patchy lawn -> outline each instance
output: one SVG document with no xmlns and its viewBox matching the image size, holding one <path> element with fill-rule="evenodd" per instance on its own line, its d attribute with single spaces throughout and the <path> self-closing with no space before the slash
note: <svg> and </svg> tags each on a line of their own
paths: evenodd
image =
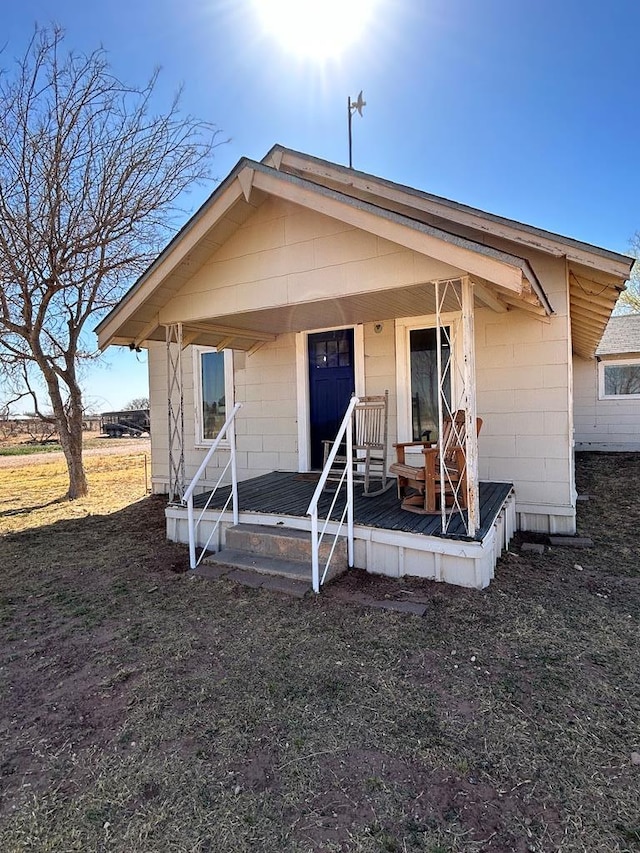
<svg viewBox="0 0 640 853">
<path fill-rule="evenodd" d="M 640 767 L 632 765 L 631 754 L 640 750 L 640 557 L 639 456 L 581 455 L 578 488 L 592 498 L 580 504 L 580 532 L 595 539 L 594 549 L 549 548 L 543 555 L 520 554 L 518 542 L 498 566 L 497 579 L 482 594 L 425 582 L 349 576 L 317 599 L 298 600 L 186 575 L 187 549 L 163 541 L 163 500 L 144 496 L 144 475 L 140 455 L 87 458 L 93 495 L 75 503 L 56 501 L 66 486 L 61 464 L 54 462 L 2 471 L 0 517 L 0 692 L 0 850 L 5 851 L 146 851 L 359 851 L 431 851 L 636 851 L 640 849 Z M 362 589 L 385 595 L 428 601 L 425 619 L 367 609 L 348 599 Z"/>
</svg>

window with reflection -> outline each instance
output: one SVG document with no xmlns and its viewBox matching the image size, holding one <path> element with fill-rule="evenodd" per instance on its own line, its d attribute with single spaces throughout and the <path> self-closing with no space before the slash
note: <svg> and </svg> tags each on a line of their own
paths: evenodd
<svg viewBox="0 0 640 853">
<path fill-rule="evenodd" d="M 198 377 L 198 432 L 197 439 L 201 442 L 209 442 L 215 439 L 225 422 L 227 414 L 227 402 L 230 398 L 229 391 L 227 387 L 225 365 L 225 352 L 216 350 L 199 348 L 197 352 Z"/>
<path fill-rule="evenodd" d="M 410 358 L 410 369 L 413 440 L 436 441 L 438 434 L 438 387 L 437 329 L 433 328 L 409 330 Z M 450 350 L 450 327 L 443 327 L 441 331 L 441 363 L 443 371 L 443 384 L 445 396 L 449 405 L 451 401 Z"/>
<path fill-rule="evenodd" d="M 600 362 L 600 397 L 636 396 L 640 395 L 640 360 L 626 360 L 613 363 Z"/>
</svg>

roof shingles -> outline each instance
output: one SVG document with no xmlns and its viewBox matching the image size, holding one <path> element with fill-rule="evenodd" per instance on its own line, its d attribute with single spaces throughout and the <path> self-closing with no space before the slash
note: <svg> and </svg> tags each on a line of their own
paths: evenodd
<svg viewBox="0 0 640 853">
<path fill-rule="evenodd" d="M 596 351 L 596 355 L 600 357 L 636 353 L 640 353 L 640 314 L 630 314 L 611 317 Z"/>
</svg>

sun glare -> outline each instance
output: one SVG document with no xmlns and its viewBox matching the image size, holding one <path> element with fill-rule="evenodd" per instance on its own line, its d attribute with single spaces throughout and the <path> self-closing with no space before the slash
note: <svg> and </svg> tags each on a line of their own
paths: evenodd
<svg viewBox="0 0 640 853">
<path fill-rule="evenodd" d="M 372 20 L 378 0 L 253 0 L 265 31 L 271 36 L 287 51 L 303 59 L 326 60 L 339 58 L 364 34 Z"/>
</svg>

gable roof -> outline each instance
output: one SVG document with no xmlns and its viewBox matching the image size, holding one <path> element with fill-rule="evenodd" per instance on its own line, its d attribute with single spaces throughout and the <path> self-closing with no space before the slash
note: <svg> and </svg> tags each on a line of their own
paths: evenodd
<svg viewBox="0 0 640 853">
<path fill-rule="evenodd" d="M 529 260 L 522 256 L 527 249 L 567 258 L 569 265 L 573 343 L 575 351 L 592 356 L 633 261 L 625 256 L 509 220 L 276 145 L 260 163 L 244 157 L 96 329 L 101 349 L 112 343 L 141 343 L 149 338 L 164 339 L 164 331 L 158 328 L 158 309 L 169 301 L 199 266 L 239 228 L 267 196 L 273 196 L 305 206 L 429 256 L 452 264 L 475 277 L 477 299 L 499 311 L 510 305 L 547 315 L 553 310 Z M 232 346 L 247 349 L 266 336 L 257 334 L 260 323 L 247 317 L 237 317 Z M 219 330 L 219 339 L 229 341 L 228 328 Z M 500 246 L 488 245 L 489 236 Z"/>
<path fill-rule="evenodd" d="M 345 187 L 344 191 L 359 196 L 371 194 L 386 200 L 388 204 L 406 202 L 405 196 L 411 199 L 414 215 L 420 210 L 425 214 L 440 215 L 446 210 L 451 222 L 470 225 L 481 231 L 513 238 L 523 245 L 557 254 L 555 250 L 560 243 L 564 246 L 567 257 L 583 262 L 593 255 L 612 261 L 616 266 L 620 259 L 631 260 L 621 254 L 543 229 L 516 221 L 439 196 L 350 168 L 325 161 L 310 155 L 275 145 L 261 162 L 278 164 L 277 168 L 309 176 L 319 175 L 322 180 L 337 182 Z"/>
<path fill-rule="evenodd" d="M 444 220 L 449 230 L 472 230 L 479 236 L 483 234 L 513 243 L 517 251 L 531 249 L 554 256 L 566 258 L 568 267 L 573 351 L 588 358 L 593 355 L 620 293 L 624 288 L 634 262 L 631 257 L 484 211 L 419 190 L 376 177 L 276 145 L 264 159 L 294 172 L 319 174 L 323 181 L 339 182 L 359 197 L 382 196 L 385 204 L 397 208 L 410 203 L 413 215 L 436 224 Z"/>
<path fill-rule="evenodd" d="M 596 351 L 597 357 L 640 353 L 640 314 L 630 314 L 611 317 Z"/>
</svg>

